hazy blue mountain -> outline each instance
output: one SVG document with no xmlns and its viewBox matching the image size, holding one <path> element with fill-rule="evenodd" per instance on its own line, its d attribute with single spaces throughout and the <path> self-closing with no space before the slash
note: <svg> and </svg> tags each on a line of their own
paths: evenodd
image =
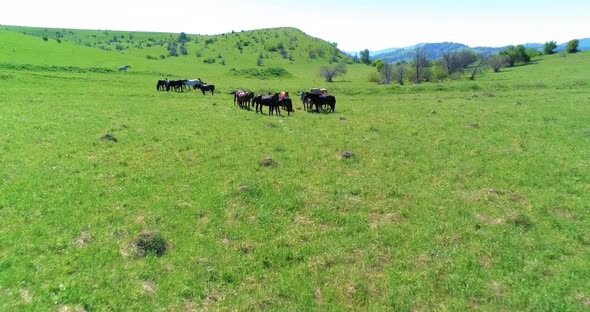
<svg viewBox="0 0 590 312">
<path fill-rule="evenodd" d="M 508 46 L 496 47 L 475 47 L 473 48 L 461 43 L 447 42 L 443 42 L 441 43 L 421 43 L 416 45 L 400 48 L 392 48 L 375 51 L 369 51 L 372 59 L 380 59 L 384 61 L 394 63 L 400 61 L 408 61 L 412 59 L 414 49 L 419 46 L 423 47 L 426 51 L 428 59 L 436 59 L 441 57 L 444 52 L 460 49 L 469 49 L 479 54 L 487 55 L 496 53 L 506 48 Z M 590 50 L 590 38 L 585 38 L 579 40 L 578 50 Z M 543 49 L 545 43 L 524 43 L 523 45 L 527 48 Z M 558 45 L 557 49 L 554 51 L 558 52 L 565 49 L 567 42 Z"/>
</svg>

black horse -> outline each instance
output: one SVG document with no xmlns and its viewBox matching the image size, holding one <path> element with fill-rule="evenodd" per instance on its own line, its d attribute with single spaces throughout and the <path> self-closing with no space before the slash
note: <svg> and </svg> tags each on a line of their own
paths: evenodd
<svg viewBox="0 0 590 312">
<path fill-rule="evenodd" d="M 206 91 L 210 91 L 213 96 L 214 94 L 215 86 L 211 84 L 207 84 L 203 83 L 197 86 L 202 92 L 204 96 L 205 94 Z"/>
<path fill-rule="evenodd" d="M 163 79 L 165 80 L 158 80 L 157 85 L 157 91 L 165 91 L 163 90 L 169 91 L 169 83 L 168 79 Z"/>
<path fill-rule="evenodd" d="M 276 114 L 280 116 L 279 101 L 278 102 L 279 96 L 278 92 L 273 94 L 265 95 L 258 95 L 253 98 L 253 101 L 255 105 L 257 114 L 259 110 L 261 111 L 259 112 L 263 114 L 262 110 L 263 106 L 268 106 L 269 108 L 269 115 L 272 115 L 275 110 Z"/>
<path fill-rule="evenodd" d="M 184 91 L 184 87 L 185 85 L 183 80 L 171 80 L 168 82 L 168 86 L 167 90 L 168 92 L 171 88 L 172 89 L 175 91 L 185 92 Z"/>
<path fill-rule="evenodd" d="M 291 112 L 294 112 L 292 102 L 289 96 L 289 93 L 285 91 L 279 93 L 279 97 L 278 102 L 279 100 L 279 105 L 283 107 L 286 111 L 287 110 L 289 117 Z"/>
<path fill-rule="evenodd" d="M 316 106 L 316 112 L 320 113 L 319 112 L 321 106 L 322 108 L 325 104 L 329 106 L 329 112 L 334 112 L 336 103 L 336 100 L 334 96 L 325 94 L 318 94 L 307 92 L 306 91 L 305 96 L 305 97 L 310 100 L 312 104 Z"/>
</svg>

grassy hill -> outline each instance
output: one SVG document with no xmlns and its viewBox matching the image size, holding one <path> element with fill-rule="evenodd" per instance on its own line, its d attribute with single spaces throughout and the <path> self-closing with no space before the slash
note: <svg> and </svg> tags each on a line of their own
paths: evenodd
<svg viewBox="0 0 590 312">
<path fill-rule="evenodd" d="M 347 64 L 348 73 L 328 85 L 318 74 L 319 68 L 344 57 L 330 45 L 290 28 L 259 30 L 214 36 L 188 35 L 188 55 L 167 56 L 167 43 L 177 40 L 180 34 L 62 30 L 58 39 L 55 30 L 3 26 L 0 30 L 0 311 L 205 310 L 511 310 L 583 311 L 588 309 L 590 265 L 590 126 L 590 54 L 585 51 L 576 54 L 543 56 L 530 65 L 514 67 L 468 79 L 408 85 L 377 85 L 367 80 L 373 66 Z M 237 108 L 228 92 L 238 87 L 261 92 L 326 87 L 337 98 L 336 113 L 307 113 L 296 100 L 296 112 L 288 117 L 269 116 Z M 156 81 L 163 77 L 202 78 L 221 90 L 213 96 L 195 92 L 156 92 Z M 252 75 L 250 71 L 280 67 L 290 74 L 278 77 Z M 105 41 L 115 37 L 126 45 L 120 50 Z M 293 59 L 273 51 L 281 42 Z M 131 64 L 129 72 L 118 72 L 118 66 Z M 256 62 L 262 52 L 262 67 Z"/>
</svg>

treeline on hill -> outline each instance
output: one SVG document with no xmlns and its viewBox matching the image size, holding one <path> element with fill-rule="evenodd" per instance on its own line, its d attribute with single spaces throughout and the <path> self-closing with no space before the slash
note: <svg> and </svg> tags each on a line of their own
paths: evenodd
<svg viewBox="0 0 590 312">
<path fill-rule="evenodd" d="M 161 60 L 173 57 L 194 57 L 206 64 L 234 65 L 251 63 L 262 67 L 267 59 L 282 60 L 287 63 L 298 61 L 317 61 L 340 62 L 345 61 L 350 62 L 350 58 L 338 49 L 336 43 L 329 43 L 323 40 L 309 36 L 297 29 L 288 27 L 235 32 L 217 35 L 205 35 L 181 33 L 136 32 L 126 31 L 98 30 L 75 30 L 50 28 L 15 26 L 2 26 L 9 30 L 39 37 L 45 41 L 54 40 L 58 42 L 71 42 L 78 45 L 129 54 L 142 55 L 149 60 Z"/>
<path fill-rule="evenodd" d="M 442 56 L 435 59 L 429 58 L 430 53 L 424 45 L 418 45 L 411 50 L 411 59 L 395 62 L 388 62 L 381 59 L 371 59 L 368 50 L 361 51 L 359 56 L 352 57 L 356 61 L 376 67 L 376 71 L 370 75 L 369 80 L 380 84 L 388 84 L 396 82 L 402 85 L 406 82 L 419 83 L 424 82 L 441 81 L 447 79 L 461 79 L 467 73 L 472 81 L 477 75 L 487 68 L 497 73 L 504 67 L 512 67 L 518 65 L 530 64 L 534 57 L 556 53 L 555 50 L 558 46 L 554 40 L 545 43 L 542 49 L 536 48 L 527 48 L 523 45 L 512 45 L 492 54 L 479 53 L 466 47 L 442 51 Z M 568 42 L 565 48 L 560 53 L 564 58 L 569 53 L 574 53 L 578 52 L 579 39 L 575 39 Z"/>
</svg>

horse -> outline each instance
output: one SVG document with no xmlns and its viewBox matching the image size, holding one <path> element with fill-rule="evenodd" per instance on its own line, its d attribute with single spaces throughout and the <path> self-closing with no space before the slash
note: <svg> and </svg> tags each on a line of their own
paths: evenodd
<svg viewBox="0 0 590 312">
<path fill-rule="evenodd" d="M 182 80 L 170 80 L 168 84 L 167 92 L 168 91 L 172 88 L 174 91 L 178 91 L 179 90 L 182 92 L 184 92 L 184 81 Z"/>
<path fill-rule="evenodd" d="M 250 104 L 254 97 L 254 93 L 252 92 L 237 90 L 234 94 L 234 104 L 237 99 L 237 103 L 240 108 L 246 108 L 250 111 Z"/>
<path fill-rule="evenodd" d="M 164 91 L 164 90 L 168 91 L 169 89 L 169 83 L 168 79 L 164 79 L 166 80 L 158 80 L 157 85 L 157 91 Z"/>
<path fill-rule="evenodd" d="M 309 98 L 306 97 L 306 92 L 302 91 L 299 91 L 299 93 L 302 103 L 304 110 L 306 110 L 306 111 L 312 108 L 312 106 L 310 102 Z"/>
<path fill-rule="evenodd" d="M 319 112 L 319 110 L 320 106 L 327 105 L 329 106 L 329 112 L 334 112 L 335 108 L 336 100 L 334 96 L 326 94 L 318 94 L 307 92 L 306 91 L 305 96 L 305 97 L 311 101 L 316 107 L 316 112 L 320 113 Z"/>
<path fill-rule="evenodd" d="M 124 65 L 126 66 L 122 66 L 117 69 L 120 71 L 125 71 L 126 73 L 127 69 L 131 68 L 131 66 L 129 65 Z"/>
<path fill-rule="evenodd" d="M 213 96 L 214 94 L 215 87 L 214 85 L 202 83 L 203 84 L 197 85 L 197 89 L 198 87 L 202 92 L 204 96 L 206 91 L 210 91 Z"/>
<path fill-rule="evenodd" d="M 237 94 L 241 92 L 245 92 L 244 91 L 240 89 L 236 89 L 236 90 L 230 92 L 229 94 L 230 94 L 234 96 L 234 102 L 233 100 L 234 106 L 237 104 Z"/>
<path fill-rule="evenodd" d="M 253 102 L 255 103 L 256 108 L 256 112 L 257 114 L 260 108 L 260 113 L 262 113 L 263 115 L 262 108 L 264 106 L 268 106 L 269 108 L 269 115 L 272 115 L 273 111 L 276 111 L 276 114 L 280 116 L 280 112 L 278 100 L 279 96 L 278 92 L 273 94 L 265 95 L 258 95 L 253 98 Z"/>
<path fill-rule="evenodd" d="M 192 86 L 193 90 L 196 89 L 197 89 L 198 85 L 203 84 L 203 83 L 200 78 L 196 79 L 191 79 L 183 80 L 183 82 L 187 87 L 187 89 L 191 90 L 188 87 L 188 86 Z"/>
<path fill-rule="evenodd" d="M 286 91 L 284 91 L 279 93 L 279 98 L 278 100 L 280 105 L 286 110 L 287 110 L 289 117 L 291 112 L 294 112 L 291 99 L 289 97 L 289 93 Z"/>
</svg>

